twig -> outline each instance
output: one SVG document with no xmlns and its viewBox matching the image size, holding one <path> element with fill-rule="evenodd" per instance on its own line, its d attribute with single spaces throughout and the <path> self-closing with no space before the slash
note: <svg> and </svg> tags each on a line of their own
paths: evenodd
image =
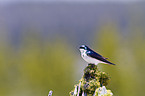
<svg viewBox="0 0 145 96">
<path fill-rule="evenodd" d="M 52 96 L 53 91 L 51 90 L 50 89 L 48 96 Z"/>
</svg>

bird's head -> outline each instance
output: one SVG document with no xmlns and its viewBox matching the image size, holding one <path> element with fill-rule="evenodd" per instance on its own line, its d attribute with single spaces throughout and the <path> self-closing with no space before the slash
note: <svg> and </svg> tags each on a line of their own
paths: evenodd
<svg viewBox="0 0 145 96">
<path fill-rule="evenodd" d="M 88 49 L 89 48 L 85 45 L 81 45 L 79 48 L 80 52 L 82 53 L 87 51 Z"/>
</svg>

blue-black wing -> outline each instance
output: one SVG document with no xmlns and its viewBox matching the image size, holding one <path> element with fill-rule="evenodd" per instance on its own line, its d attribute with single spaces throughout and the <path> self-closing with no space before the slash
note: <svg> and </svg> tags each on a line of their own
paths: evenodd
<svg viewBox="0 0 145 96">
<path fill-rule="evenodd" d="M 107 58 L 105 58 L 99 54 L 91 50 L 91 51 L 86 52 L 88 56 L 92 57 L 93 58 L 97 59 L 108 64 L 110 64 L 115 65 L 115 64 L 110 62 L 107 60 L 105 59 Z"/>
</svg>

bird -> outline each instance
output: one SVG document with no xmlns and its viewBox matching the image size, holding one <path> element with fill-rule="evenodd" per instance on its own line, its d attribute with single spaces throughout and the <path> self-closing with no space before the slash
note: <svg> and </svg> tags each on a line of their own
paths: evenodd
<svg viewBox="0 0 145 96">
<path fill-rule="evenodd" d="M 81 45 L 79 48 L 81 55 L 82 58 L 87 62 L 91 64 L 99 65 L 97 64 L 101 63 L 113 65 L 115 65 L 115 64 L 107 60 L 109 58 L 106 58 L 94 51 L 87 46 L 85 45 Z"/>
</svg>

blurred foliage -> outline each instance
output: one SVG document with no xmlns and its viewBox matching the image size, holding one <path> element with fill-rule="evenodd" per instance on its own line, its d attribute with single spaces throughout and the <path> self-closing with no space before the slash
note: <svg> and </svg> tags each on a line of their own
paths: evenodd
<svg viewBox="0 0 145 96">
<path fill-rule="evenodd" d="M 143 96 L 144 94 L 144 88 L 145 84 L 144 79 L 145 81 L 145 76 L 143 75 L 145 68 L 145 50 L 144 52 L 145 46 L 145 35 L 143 29 L 144 28 L 140 28 L 134 27 L 130 28 L 129 33 L 124 36 L 121 33 L 119 29 L 115 24 L 109 24 L 104 26 L 100 29 L 100 31 L 97 35 L 96 34 L 97 40 L 94 41 L 98 41 L 95 48 L 105 57 L 109 57 L 109 59 L 107 60 L 111 61 L 116 64 L 116 66 L 112 66 L 103 64 L 99 64 L 99 68 L 100 67 L 106 72 L 108 72 L 111 77 L 111 82 L 108 87 L 112 90 L 115 96 Z"/>
<path fill-rule="evenodd" d="M 64 96 L 68 95 L 73 85 L 72 82 L 74 81 L 73 76 L 73 59 L 74 59 L 72 55 L 70 55 L 71 53 L 70 49 L 67 44 L 66 40 L 60 38 L 56 38 L 56 41 L 46 42 L 45 43 L 40 40 L 40 34 L 32 32 L 30 32 L 26 34 L 23 34 L 22 40 L 19 48 L 17 49 L 15 44 L 11 45 L 8 41 L 6 45 L 5 43 L 7 42 L 1 42 L 0 51 L 0 77 L 1 75 L 0 82 L 0 96 L 47 96 L 49 90 L 53 90 L 54 92 L 54 96 Z"/>
<path fill-rule="evenodd" d="M 74 82 L 77 76 L 73 76 L 75 72 L 79 68 L 75 68 L 73 64 L 77 63 L 73 61 L 77 60 L 74 53 L 72 50 L 77 50 L 70 48 L 71 44 L 65 40 L 65 37 L 58 35 L 52 40 L 48 39 L 42 40 L 44 39 L 40 32 L 34 32 L 28 31 L 30 32 L 23 32 L 23 33 L 20 39 L 20 45 L 11 42 L 11 40 L 8 35 L 7 39 L 3 37 L 5 39 L 0 39 L 0 77 L 1 75 L 0 82 L 0 96 L 46 96 L 49 90 L 53 90 L 53 96 L 64 96 L 69 95 L 70 90 L 73 88 Z M 98 64 L 102 71 L 108 73 L 111 77 L 111 81 L 107 87 L 113 92 L 114 96 L 144 96 L 145 77 L 144 72 L 145 74 L 145 50 L 144 52 L 145 46 L 145 36 L 144 27 L 130 25 L 130 27 L 126 30 L 127 32 L 123 35 L 118 25 L 110 23 L 102 26 L 93 38 L 95 42 L 91 42 L 94 47 L 90 46 L 96 50 L 105 57 L 109 57 L 108 60 L 116 64 L 116 66 L 107 65 L 103 64 Z M 76 56 L 77 57 L 79 54 L 79 50 Z"/>
</svg>

